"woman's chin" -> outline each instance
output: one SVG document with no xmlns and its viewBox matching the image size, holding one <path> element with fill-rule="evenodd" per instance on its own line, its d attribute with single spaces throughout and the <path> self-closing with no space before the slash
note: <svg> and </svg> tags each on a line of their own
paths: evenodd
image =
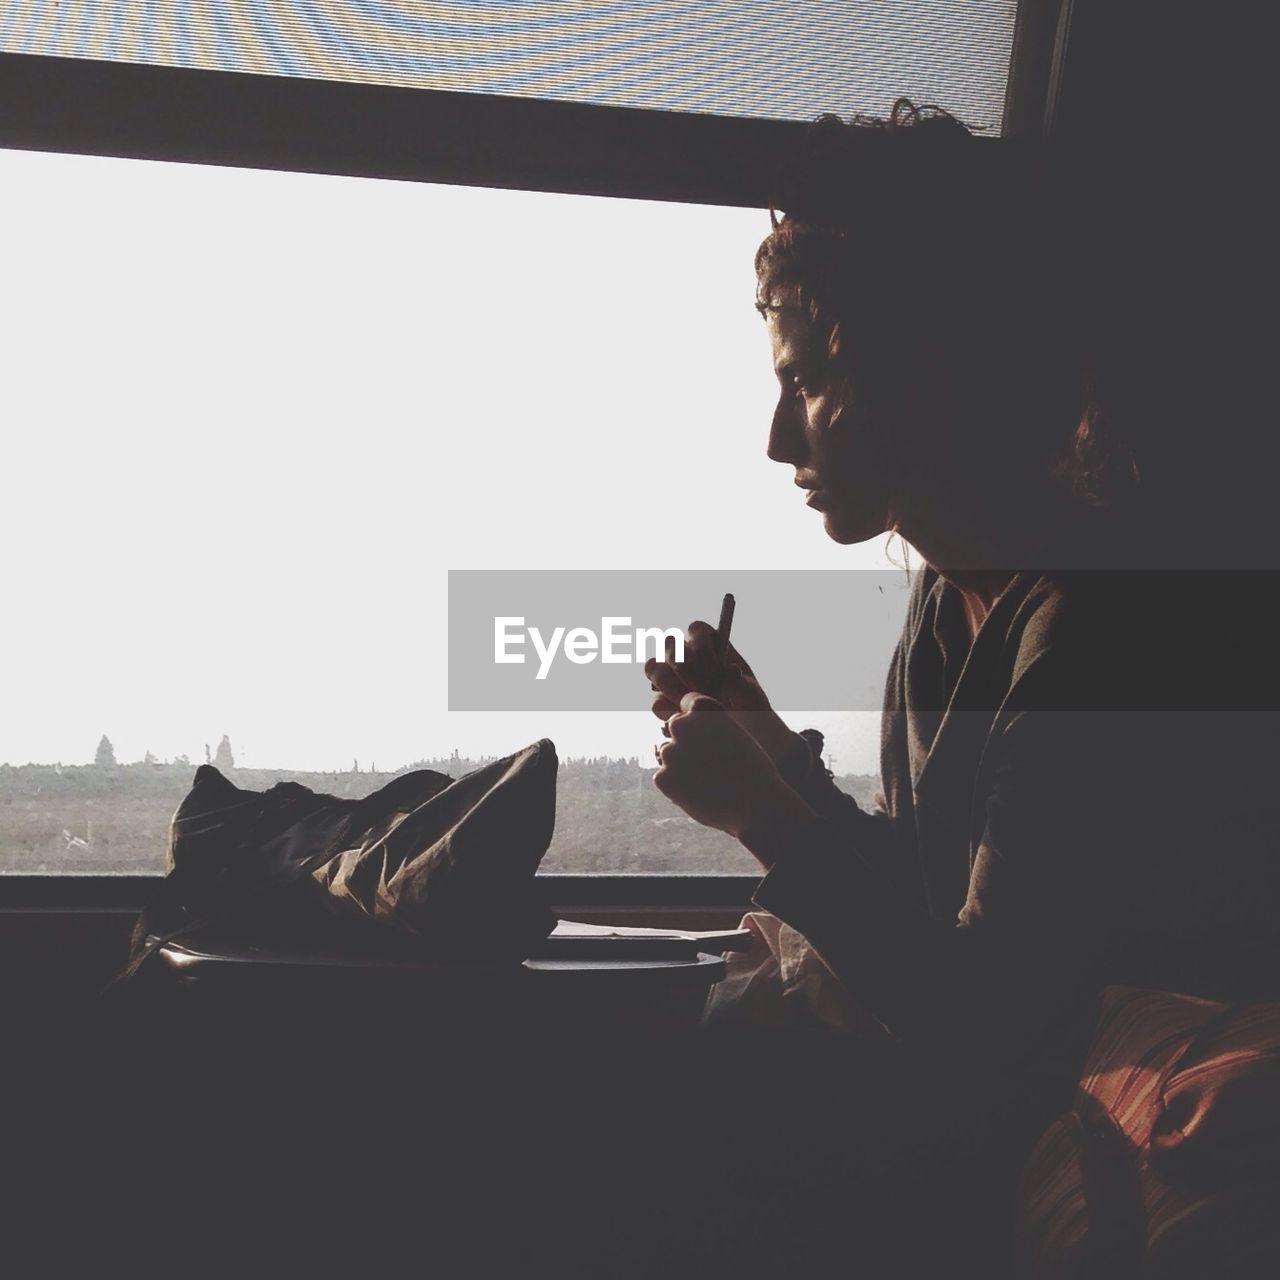
<svg viewBox="0 0 1280 1280">
<path fill-rule="evenodd" d="M 878 519 L 865 512 L 854 513 L 838 510 L 825 510 L 823 514 L 825 531 L 832 540 L 843 545 L 861 543 L 875 538 L 885 531 L 885 520 L 883 516 Z"/>
</svg>

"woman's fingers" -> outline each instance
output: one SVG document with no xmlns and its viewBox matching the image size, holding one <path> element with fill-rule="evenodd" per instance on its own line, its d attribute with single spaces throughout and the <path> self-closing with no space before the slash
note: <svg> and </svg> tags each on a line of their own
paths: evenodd
<svg viewBox="0 0 1280 1280">
<path fill-rule="evenodd" d="M 655 693 L 666 697 L 677 705 L 689 688 L 677 669 L 668 663 L 649 658 L 644 665 L 644 671 Z M 655 702 L 655 714 L 659 713 Z"/>
<path fill-rule="evenodd" d="M 679 703 L 665 694 L 659 693 L 654 696 L 651 706 L 654 715 L 659 719 L 665 722 L 679 711 Z"/>
<path fill-rule="evenodd" d="M 677 714 L 679 710 L 679 704 L 662 694 L 657 694 L 652 703 L 652 710 L 656 717 L 662 722 L 661 729 L 664 737 L 669 737 L 670 733 L 667 723 L 673 715 Z"/>
<path fill-rule="evenodd" d="M 680 701 L 689 690 L 672 665 L 651 658 L 643 665 L 655 694 L 651 706 L 654 715 L 663 722 L 662 729 L 664 737 L 670 736 L 666 722 L 680 710 Z"/>
<path fill-rule="evenodd" d="M 643 667 L 656 696 L 651 706 L 655 716 L 665 722 L 677 711 L 679 702 L 687 692 L 698 692 L 717 698 L 734 714 L 751 713 L 767 710 L 769 704 L 749 665 L 730 642 L 722 653 L 716 630 L 704 620 L 694 620 L 687 629 L 682 662 L 675 662 L 675 637 L 666 637 L 664 659 L 650 658 Z"/>
<path fill-rule="evenodd" d="M 750 666 L 730 641 L 727 647 L 727 659 L 730 664 L 736 665 L 744 676 L 753 681 L 756 679 Z"/>
<path fill-rule="evenodd" d="M 663 726 L 663 732 L 668 741 L 655 745 L 655 753 L 659 766 L 655 781 L 662 790 L 665 776 L 661 772 L 681 758 L 681 750 L 688 752 L 690 740 L 696 743 L 701 740 L 705 718 L 709 712 L 723 710 L 715 700 L 699 692 L 691 691 L 686 693 L 672 715 Z M 696 719 L 696 725 L 690 722 Z"/>
<path fill-rule="evenodd" d="M 724 662 L 720 653 L 716 631 L 706 621 L 696 620 L 689 625 L 687 632 L 683 669 L 686 683 L 690 689 L 710 693 L 717 693 L 723 681 Z"/>
<path fill-rule="evenodd" d="M 686 725 L 692 723 L 690 717 L 722 712 L 723 708 L 715 699 L 700 692 L 690 690 L 681 700 L 679 710 L 681 714 L 681 722 Z"/>
<path fill-rule="evenodd" d="M 689 688 L 707 692 L 725 701 L 731 709 L 747 709 L 764 700 L 750 666 L 730 641 L 722 652 L 717 631 L 704 621 L 690 623 L 686 648 L 685 681 Z"/>
<path fill-rule="evenodd" d="M 771 803 L 769 797 L 784 785 L 767 755 L 716 699 L 696 691 L 685 694 L 678 713 L 668 721 L 669 739 L 656 747 L 655 754 L 658 766 L 652 778 L 656 787 L 694 820 L 736 836 L 748 829 L 755 815 Z"/>
</svg>

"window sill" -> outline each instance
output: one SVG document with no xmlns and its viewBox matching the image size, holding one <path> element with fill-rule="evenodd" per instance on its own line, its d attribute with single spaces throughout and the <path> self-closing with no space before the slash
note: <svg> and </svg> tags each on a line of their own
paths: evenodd
<svg viewBox="0 0 1280 1280">
<path fill-rule="evenodd" d="M 718 915 L 747 909 L 758 881 L 755 877 L 734 875 L 629 875 L 547 875 L 537 878 L 549 891 L 556 912 L 578 912 L 615 920 L 641 913 L 648 919 L 657 913 L 696 912 L 700 920 L 710 913 Z M 0 877 L 0 911 L 139 912 L 160 882 L 159 876 L 8 875 Z"/>
</svg>

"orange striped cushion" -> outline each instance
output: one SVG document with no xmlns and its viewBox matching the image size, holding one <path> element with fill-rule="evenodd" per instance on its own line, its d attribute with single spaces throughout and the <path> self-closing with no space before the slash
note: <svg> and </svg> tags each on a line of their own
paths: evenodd
<svg viewBox="0 0 1280 1280">
<path fill-rule="evenodd" d="M 1083 1067 L 1070 1124 L 1063 1118 L 1044 1136 L 1025 1166 L 1020 1191 L 1020 1232 L 1028 1273 L 1038 1280 L 1108 1274 L 1164 1277 L 1280 1274 L 1280 1002 L 1236 1007 L 1176 994 L 1112 987 L 1104 991 L 1100 1017 Z"/>
<path fill-rule="evenodd" d="M 1103 994 L 1101 1012 L 1081 1073 L 1075 1107 L 1077 1111 L 1099 1106 L 1113 1118 L 1136 1149 L 1145 1145 L 1151 1133 L 1160 1079 L 1182 1053 L 1196 1032 L 1224 1009 L 1214 1001 L 1124 987 L 1108 987 Z"/>
<path fill-rule="evenodd" d="M 1280 1174 L 1280 1004 L 1266 1003 L 1233 1008 L 1202 1030 L 1165 1080 L 1153 1121 L 1150 1139 L 1152 1164 L 1167 1178 L 1188 1181 L 1214 1180 L 1259 1173 Z"/>
<path fill-rule="evenodd" d="M 1025 1165 L 1019 1187 L 1018 1244 L 1026 1274 L 1037 1280 L 1106 1280 L 1133 1277 L 1145 1252 L 1145 1229 L 1123 1185 L 1115 1195 L 1106 1193 L 1117 1169 L 1122 1176 L 1127 1167 L 1123 1136 L 1105 1114 L 1086 1121 L 1071 1111 L 1057 1118 L 1042 1136 Z"/>
</svg>

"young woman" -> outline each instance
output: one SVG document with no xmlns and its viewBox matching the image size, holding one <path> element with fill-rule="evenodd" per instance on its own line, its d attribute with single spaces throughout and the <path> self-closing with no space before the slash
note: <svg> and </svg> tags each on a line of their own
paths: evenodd
<svg viewBox="0 0 1280 1280">
<path fill-rule="evenodd" d="M 779 388 L 767 455 L 789 468 L 832 540 L 848 545 L 894 530 L 923 558 L 888 679 L 882 720 L 882 802 L 870 813 L 833 787 L 816 738 L 785 726 L 735 649 L 721 667 L 706 623 L 691 624 L 685 664 L 647 663 L 655 713 L 667 726 L 654 783 L 693 818 L 736 836 L 766 869 L 754 901 L 802 933 L 837 977 L 900 1040 L 944 1061 L 1024 1083 L 1048 1113 L 1066 1105 L 1099 987 L 1117 981 L 1214 993 L 1258 984 L 1277 916 L 1275 700 L 1261 687 L 1272 664 L 1248 627 L 1230 627 L 1251 591 L 1219 576 L 1148 572 L 1144 557 L 1160 540 L 1144 503 L 1140 458 L 1120 434 L 1107 397 L 1118 338 L 1100 288 L 1124 264 L 1104 258 L 1073 221 L 1072 186 L 1044 158 L 975 138 L 947 114 L 898 102 L 887 122 L 820 120 L 810 149 L 783 179 L 772 231 L 757 252 L 757 303 L 767 326 Z"/>
</svg>

